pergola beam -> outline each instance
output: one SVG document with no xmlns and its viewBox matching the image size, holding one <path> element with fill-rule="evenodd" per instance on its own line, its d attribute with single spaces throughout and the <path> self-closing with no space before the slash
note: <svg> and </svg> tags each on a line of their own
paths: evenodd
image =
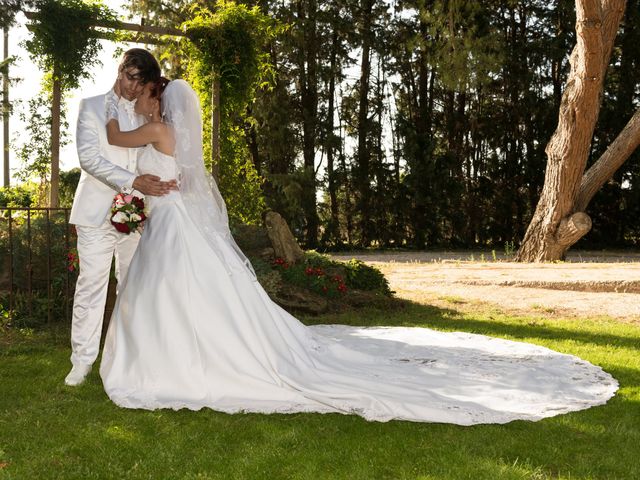
<svg viewBox="0 0 640 480">
<path fill-rule="evenodd" d="M 144 24 L 144 17 L 140 24 L 117 21 L 97 21 L 91 26 L 120 30 L 130 31 L 155 35 L 167 35 L 171 36 L 184 37 L 186 36 L 185 32 L 174 28 L 153 26 Z M 38 13 L 34 12 L 24 11 L 26 18 L 30 20 L 38 20 Z M 143 43 L 153 43 L 151 42 L 140 42 Z"/>
</svg>

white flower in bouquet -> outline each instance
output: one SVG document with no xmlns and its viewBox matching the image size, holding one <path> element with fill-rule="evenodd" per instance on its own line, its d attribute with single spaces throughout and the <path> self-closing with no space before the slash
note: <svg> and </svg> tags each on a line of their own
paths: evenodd
<svg viewBox="0 0 640 480">
<path fill-rule="evenodd" d="M 111 210 L 111 222 L 117 231 L 125 234 L 129 234 L 134 231 L 142 232 L 143 224 L 147 217 L 146 206 L 143 199 L 133 195 L 125 195 L 119 192 L 114 198 Z"/>
<path fill-rule="evenodd" d="M 124 212 L 120 211 L 118 211 L 113 215 L 112 220 L 113 222 L 120 223 L 125 223 L 129 221 L 130 221 L 130 216 Z"/>
</svg>

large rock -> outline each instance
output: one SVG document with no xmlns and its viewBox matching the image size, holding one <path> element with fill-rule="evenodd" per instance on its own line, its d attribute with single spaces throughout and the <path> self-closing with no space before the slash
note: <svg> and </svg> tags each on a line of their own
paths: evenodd
<svg viewBox="0 0 640 480">
<path fill-rule="evenodd" d="M 274 251 L 275 257 L 283 258 L 287 263 L 295 263 L 304 258 L 304 253 L 297 242 L 284 219 L 277 213 L 277 212 L 271 211 L 265 215 L 265 226 Z"/>
</svg>

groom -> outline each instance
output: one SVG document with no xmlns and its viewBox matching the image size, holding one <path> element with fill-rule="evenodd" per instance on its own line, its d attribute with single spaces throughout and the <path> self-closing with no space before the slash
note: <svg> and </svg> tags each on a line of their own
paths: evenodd
<svg viewBox="0 0 640 480">
<path fill-rule="evenodd" d="M 98 355 L 111 263 L 115 253 L 115 271 L 118 287 L 124 279 L 139 239 L 139 233 L 124 234 L 117 231 L 110 223 L 110 209 L 114 197 L 118 192 L 130 193 L 135 190 L 146 195 L 161 196 L 176 188 L 175 181 L 164 182 L 154 175 L 136 175 L 137 149 L 109 145 L 106 134 L 105 95 L 82 99 L 77 125 L 77 151 L 82 172 L 76 192 L 69 221 L 76 226 L 80 268 L 75 291 L 71 335 L 72 353 L 71 357 L 72 369 L 65 379 L 65 385 L 74 386 L 82 384 Z M 119 103 L 119 124 L 123 130 L 132 130 L 140 126 L 140 120 L 134 111 L 135 101 L 146 83 L 158 81 L 162 72 L 157 61 L 147 50 L 134 48 L 125 52 L 118 70 L 118 82 L 122 96 Z"/>
</svg>

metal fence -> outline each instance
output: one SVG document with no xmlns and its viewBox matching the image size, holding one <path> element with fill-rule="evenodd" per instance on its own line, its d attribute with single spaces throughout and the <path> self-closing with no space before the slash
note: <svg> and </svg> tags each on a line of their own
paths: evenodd
<svg viewBox="0 0 640 480">
<path fill-rule="evenodd" d="M 2 260 L 0 266 L 0 312 L 11 323 L 23 326 L 34 326 L 41 324 L 70 320 L 77 270 L 74 260 L 76 242 L 75 237 L 75 228 L 69 224 L 70 208 L 26 208 L 0 207 L 0 253 Z"/>
</svg>

